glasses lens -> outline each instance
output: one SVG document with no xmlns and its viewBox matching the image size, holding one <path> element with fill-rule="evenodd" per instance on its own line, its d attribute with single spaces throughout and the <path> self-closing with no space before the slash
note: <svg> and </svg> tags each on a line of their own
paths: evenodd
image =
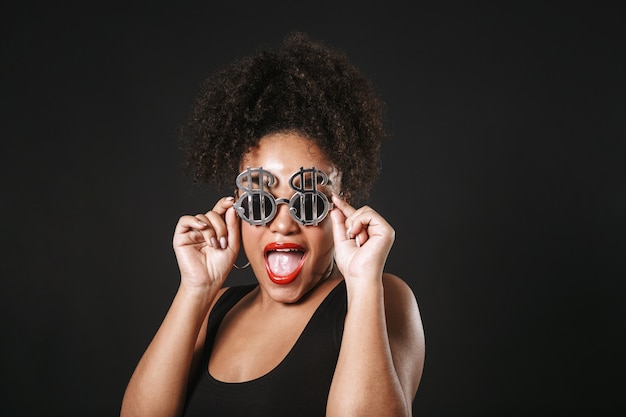
<svg viewBox="0 0 626 417">
<path fill-rule="evenodd" d="M 325 217 L 328 205 L 326 200 L 321 193 L 302 193 L 293 197 L 290 204 L 292 215 L 293 217 L 302 224 L 307 225 L 311 224 L 315 225 Z"/>
<path fill-rule="evenodd" d="M 251 224 L 264 224 L 269 221 L 270 221 L 274 213 L 274 201 L 271 196 L 267 195 L 266 193 L 262 194 L 258 193 L 245 193 L 239 200 L 236 205 L 237 211 L 241 218 Z"/>
</svg>

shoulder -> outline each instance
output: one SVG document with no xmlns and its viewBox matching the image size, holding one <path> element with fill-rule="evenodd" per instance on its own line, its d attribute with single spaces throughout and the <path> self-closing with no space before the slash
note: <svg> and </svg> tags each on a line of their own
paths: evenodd
<svg viewBox="0 0 626 417">
<path fill-rule="evenodd" d="M 403 339 L 407 342 L 422 345 L 424 337 L 421 317 L 416 296 L 410 286 L 402 279 L 392 274 L 384 273 L 383 280 L 385 303 L 385 310 L 388 329 L 391 338 Z"/>
<path fill-rule="evenodd" d="M 410 286 L 402 279 L 395 275 L 388 273 L 383 273 L 383 285 L 385 292 L 385 300 L 386 304 L 390 303 L 400 303 L 404 305 L 408 304 L 417 306 L 417 301 L 414 293 Z"/>
</svg>

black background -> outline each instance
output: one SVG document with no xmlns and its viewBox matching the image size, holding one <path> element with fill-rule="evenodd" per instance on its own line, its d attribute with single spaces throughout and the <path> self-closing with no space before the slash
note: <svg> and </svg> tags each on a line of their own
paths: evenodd
<svg viewBox="0 0 626 417">
<path fill-rule="evenodd" d="M 375 82 L 388 105 L 393 137 L 383 148 L 383 171 L 370 201 L 398 231 L 387 269 L 409 282 L 421 306 L 427 345 L 424 375 L 414 404 L 415 416 L 622 415 L 626 412 L 625 360 L 626 196 L 626 8 L 623 2 L 440 2 L 430 5 L 386 1 L 375 4 L 206 2 L 177 4 L 84 2 L 80 3 L 30 2 L 2 6 L 1 163 L 2 387 L 0 413 L 9 416 L 117 416 L 126 382 L 169 306 L 179 281 L 170 239 L 178 216 L 209 210 L 217 196 L 193 185 L 182 173 L 175 132 L 186 117 L 201 81 L 214 69 L 263 45 L 277 46 L 288 31 L 299 29 L 342 49 Z M 251 281 L 246 272 L 234 274 L 229 283 Z"/>
</svg>

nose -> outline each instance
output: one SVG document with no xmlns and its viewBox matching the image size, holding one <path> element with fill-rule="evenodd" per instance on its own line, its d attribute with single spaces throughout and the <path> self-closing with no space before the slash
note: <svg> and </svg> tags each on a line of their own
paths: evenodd
<svg viewBox="0 0 626 417">
<path fill-rule="evenodd" d="M 284 199 L 277 199 L 277 209 L 275 217 L 271 221 L 269 225 L 270 229 L 273 233 L 278 233 L 284 235 L 288 235 L 299 232 L 299 225 L 291 216 L 289 212 L 289 207 L 288 200 Z M 284 200 L 286 201 L 279 201 Z"/>
</svg>

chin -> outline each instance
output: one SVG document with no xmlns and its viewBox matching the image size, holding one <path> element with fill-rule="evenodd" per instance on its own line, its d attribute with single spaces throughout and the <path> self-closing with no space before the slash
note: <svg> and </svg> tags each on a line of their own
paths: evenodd
<svg viewBox="0 0 626 417">
<path fill-rule="evenodd" d="M 309 293 L 310 290 L 315 287 L 315 283 L 305 282 L 299 278 L 294 279 L 288 284 L 275 284 L 272 280 L 268 278 L 268 284 L 265 288 L 268 294 L 273 301 L 285 304 L 293 304 L 298 302 Z"/>
</svg>

